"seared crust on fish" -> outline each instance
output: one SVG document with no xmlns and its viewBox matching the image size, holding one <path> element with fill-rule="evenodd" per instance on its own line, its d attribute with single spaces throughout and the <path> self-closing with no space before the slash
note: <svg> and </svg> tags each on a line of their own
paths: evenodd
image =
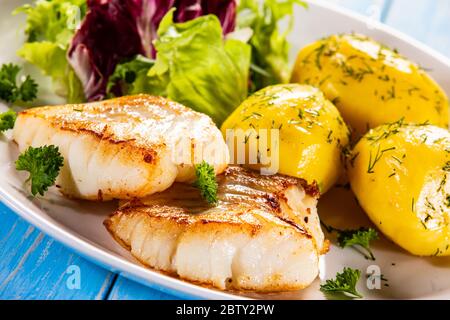
<svg viewBox="0 0 450 320">
<path fill-rule="evenodd" d="M 26 110 L 19 114 L 14 129 L 14 139 L 18 144 L 21 152 L 30 146 L 57 145 L 66 162 L 56 182 L 61 188 L 61 192 L 70 197 L 93 200 L 128 199 L 144 196 L 167 189 L 176 181 L 192 181 L 195 177 L 194 163 L 198 163 L 204 160 L 213 165 L 217 173 L 223 172 L 228 162 L 228 150 L 220 132 L 209 117 L 166 99 L 147 95 L 137 95 L 108 100 L 94 103 L 43 107 Z"/>
<path fill-rule="evenodd" d="M 187 184 L 176 183 L 170 189 L 139 200 L 123 202 L 120 209 L 105 221 L 105 226 L 119 243 L 129 250 L 140 262 L 155 269 L 170 273 L 183 279 L 224 289 L 246 290 L 268 292 L 302 289 L 307 286 L 317 277 L 319 268 L 319 256 L 327 251 L 328 242 L 324 240 L 316 210 L 318 192 L 316 186 L 309 186 L 302 180 L 279 175 L 273 176 L 263 176 L 239 167 L 229 167 L 224 174 L 218 176 L 219 189 L 217 206 L 211 207 L 202 200 L 197 189 Z"/>
</svg>

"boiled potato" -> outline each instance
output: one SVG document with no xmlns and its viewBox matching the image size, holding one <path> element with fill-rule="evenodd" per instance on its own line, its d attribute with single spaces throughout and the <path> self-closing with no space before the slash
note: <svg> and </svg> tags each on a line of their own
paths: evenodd
<svg viewBox="0 0 450 320">
<path fill-rule="evenodd" d="M 360 204 L 374 224 L 389 238 L 403 248 L 415 255 L 424 256 L 445 256 L 450 255 L 450 137 L 448 130 L 429 125 L 405 125 L 400 121 L 395 123 L 381 126 L 372 130 L 359 141 L 349 157 L 348 173 L 351 186 Z"/>
<path fill-rule="evenodd" d="M 259 129 L 278 130 L 279 142 L 275 147 L 271 137 L 267 139 L 268 147 L 263 149 L 259 143 L 258 155 L 270 150 L 272 157 L 275 152 L 279 154 L 278 173 L 284 174 L 305 179 L 310 183 L 316 182 L 321 192 L 325 192 L 336 182 L 342 171 L 341 151 L 348 143 L 349 131 L 335 106 L 325 98 L 320 90 L 310 86 L 295 84 L 288 84 L 284 85 L 277 85 L 264 88 L 247 99 L 232 113 L 222 126 L 222 131 L 225 136 L 227 129 L 247 131 L 253 132 L 261 142 Z M 276 146 L 279 152 L 274 151 Z M 243 142 L 250 145 L 248 141 Z"/>
<path fill-rule="evenodd" d="M 292 76 L 292 82 L 314 85 L 320 88 L 328 99 L 334 102 L 346 122 L 355 132 L 355 136 L 359 137 L 372 128 L 404 118 L 406 122 L 417 123 L 423 123 L 427 120 L 431 124 L 447 128 L 448 124 L 448 100 L 444 92 L 433 79 L 426 74 L 419 66 L 371 39 L 361 35 L 335 35 L 316 42 L 304 48 L 298 55 Z"/>
</svg>

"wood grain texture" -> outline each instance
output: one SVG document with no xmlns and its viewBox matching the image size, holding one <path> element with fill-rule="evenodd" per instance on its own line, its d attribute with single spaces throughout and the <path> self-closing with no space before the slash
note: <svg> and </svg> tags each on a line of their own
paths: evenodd
<svg viewBox="0 0 450 320">
<path fill-rule="evenodd" d="M 450 58 L 450 0 L 394 0 L 388 14 L 387 13 L 385 22 L 389 25 L 417 39 L 442 53 Z"/>
<path fill-rule="evenodd" d="M 85 260 L 54 240 L 46 236 L 22 219 L 16 216 L 11 210 L 0 204 L 0 219 L 1 223 L 0 234 L 0 299 L 104 299 L 109 289 L 113 278 L 113 274 L 98 266 Z M 71 272 L 68 266 L 78 266 L 80 273 L 80 289 L 71 289 L 70 280 Z"/>
<path fill-rule="evenodd" d="M 119 275 L 113 286 L 107 298 L 107 299 L 112 300 L 173 300 L 180 299 L 179 297 L 161 292 L 150 288 L 128 279 Z"/>
</svg>

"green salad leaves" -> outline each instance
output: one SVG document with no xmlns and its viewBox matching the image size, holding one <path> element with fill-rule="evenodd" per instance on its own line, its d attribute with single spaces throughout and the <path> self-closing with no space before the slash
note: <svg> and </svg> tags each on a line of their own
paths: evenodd
<svg viewBox="0 0 450 320">
<path fill-rule="evenodd" d="M 242 41 L 230 39 L 224 39 L 219 19 L 214 15 L 202 16 L 184 23 L 173 23 L 173 9 L 166 14 L 161 22 L 158 31 L 158 38 L 154 44 L 158 55 L 153 63 L 150 59 L 145 60 L 139 56 L 134 60 L 118 65 L 108 86 L 109 92 L 114 94 L 113 88 L 118 79 L 122 82 L 122 94 L 129 94 L 144 92 L 167 97 L 198 111 L 208 114 L 218 125 L 248 96 L 248 82 L 251 53 L 251 47 Z"/>
<path fill-rule="evenodd" d="M 84 101 L 84 96 L 81 84 L 79 80 L 72 69 L 69 65 L 66 57 L 67 51 L 77 26 L 86 12 L 86 0 L 53 0 L 51 1 L 39 0 L 35 2 L 34 6 L 27 4 L 15 10 L 13 14 L 23 13 L 27 14 L 26 27 L 25 31 L 27 40 L 17 54 L 28 62 L 35 65 L 46 75 L 51 77 L 53 83 L 54 89 L 58 95 L 66 97 L 69 102 L 80 102 Z"/>
<path fill-rule="evenodd" d="M 238 40 L 223 40 L 220 22 L 216 16 L 208 15 L 183 23 L 173 23 L 172 19 L 173 9 L 165 16 L 160 25 L 158 32 L 159 37 L 154 44 L 158 53 L 155 64 L 150 70 L 148 74 L 151 83 L 163 82 L 163 86 L 151 93 L 164 95 L 193 109 L 210 115 L 217 124 L 221 124 L 225 119 L 247 96 L 248 73 L 250 61 L 250 46 Z"/>
<path fill-rule="evenodd" d="M 173 23 L 173 9 L 166 14 L 158 27 L 158 37 L 154 43 L 157 54 L 155 61 L 140 56 L 117 66 L 115 71 L 108 84 L 109 96 L 132 94 L 143 92 L 165 96 L 196 110 L 208 114 L 219 125 L 247 96 L 249 91 L 255 91 L 268 85 L 288 82 L 290 71 L 288 60 L 289 44 L 285 37 L 291 30 L 293 22 L 293 12 L 295 4 L 306 5 L 300 0 L 272 0 L 261 2 L 254 0 L 242 0 L 239 5 L 237 15 L 237 31 L 247 29 L 251 31 L 251 36 L 247 43 L 231 36 L 224 39 L 219 19 L 214 15 L 207 15 L 182 23 Z M 283 30 L 281 23 L 287 18 L 287 24 Z M 148 68 L 148 73 L 144 72 Z"/>
<path fill-rule="evenodd" d="M 237 27 L 241 29 L 250 28 L 253 32 L 249 42 L 252 48 L 252 58 L 251 91 L 253 92 L 272 84 L 285 83 L 289 81 L 290 73 L 290 69 L 288 61 L 288 55 L 290 47 L 286 37 L 292 29 L 293 25 L 293 12 L 295 5 L 300 5 L 306 7 L 305 2 L 298 0 L 267 0 L 263 1 L 253 0 L 242 0 L 239 5 L 237 19 Z M 284 29 L 282 23 L 285 22 Z"/>
<path fill-rule="evenodd" d="M 149 69 L 153 66 L 155 61 L 138 54 L 134 59 L 118 65 L 117 66 L 114 72 L 110 77 L 107 86 L 107 92 L 109 92 L 109 97 L 118 96 L 125 94 L 136 94 L 151 91 L 150 84 L 147 74 Z"/>
<path fill-rule="evenodd" d="M 87 98 L 93 100 L 102 98 L 142 93 L 164 96 L 211 116 L 218 126 L 251 93 L 271 84 L 288 82 L 290 71 L 288 60 L 289 44 L 286 37 L 293 27 L 293 13 L 296 5 L 306 6 L 302 0 L 255 0 L 227 1 L 225 5 L 203 4 L 192 18 L 185 14 L 186 8 L 179 2 L 168 6 L 150 1 L 134 2 L 89 2 L 85 0 L 37 0 L 32 4 L 26 4 L 13 12 L 27 14 L 25 33 L 27 37 L 26 42 L 18 52 L 19 56 L 35 66 L 52 79 L 55 92 L 71 103 L 84 102 Z M 151 14 L 144 9 L 151 4 L 159 14 Z M 143 50 L 125 50 L 133 45 Z M 119 45 L 123 50 L 113 51 Z M 88 95 L 87 88 L 94 93 Z M 75 43 L 78 51 L 73 51 Z M 98 35 L 99 28 L 104 31 Z M 175 11 L 178 4 L 180 11 Z"/>
<path fill-rule="evenodd" d="M 50 186 L 54 185 L 60 169 L 63 165 L 64 159 L 61 155 L 58 147 L 50 145 L 37 148 L 29 147 L 26 151 L 21 154 L 16 162 L 16 169 L 20 171 L 29 171 L 29 177 L 27 181 L 31 181 L 31 192 L 34 197 L 39 193 L 42 197 Z"/>
</svg>

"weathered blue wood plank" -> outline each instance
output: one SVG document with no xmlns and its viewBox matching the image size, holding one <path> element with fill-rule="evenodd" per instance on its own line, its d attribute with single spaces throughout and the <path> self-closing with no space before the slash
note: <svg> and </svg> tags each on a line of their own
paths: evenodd
<svg viewBox="0 0 450 320">
<path fill-rule="evenodd" d="M 0 219 L 1 223 L 0 234 L 0 299 L 103 299 L 109 290 L 113 278 L 113 274 L 87 261 L 52 239 L 46 236 L 22 219 L 18 217 L 1 203 L 0 206 Z M 77 288 L 76 278 L 72 277 L 78 270 L 80 271 L 79 288 Z"/>
<path fill-rule="evenodd" d="M 173 296 L 150 288 L 133 281 L 127 279 L 121 276 L 119 276 L 112 289 L 107 299 L 114 300 L 170 300 L 179 299 L 179 297 Z"/>
<path fill-rule="evenodd" d="M 439 51 L 450 58 L 450 1 L 446 0 L 394 0 L 385 21 L 389 25 L 399 30 L 408 34 Z"/>
</svg>

